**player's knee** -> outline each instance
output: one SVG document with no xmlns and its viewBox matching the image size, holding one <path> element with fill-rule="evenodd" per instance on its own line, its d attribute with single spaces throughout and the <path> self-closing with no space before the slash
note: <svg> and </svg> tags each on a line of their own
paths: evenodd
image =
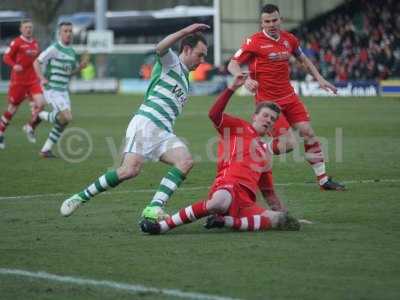
<svg viewBox="0 0 400 300">
<path fill-rule="evenodd" d="M 124 180 L 129 179 L 135 177 L 139 174 L 141 169 L 139 166 L 134 165 L 128 166 L 124 166 L 124 165 L 119 168 L 118 167 L 117 173 L 120 180 Z"/>
<path fill-rule="evenodd" d="M 57 117 L 58 121 L 63 125 L 65 125 L 69 124 L 72 120 L 72 114 L 70 113 L 59 113 Z"/>
<path fill-rule="evenodd" d="M 175 166 L 179 169 L 185 174 L 186 174 L 190 171 L 194 164 L 192 157 L 186 157 L 179 161 Z"/>
<path fill-rule="evenodd" d="M 135 177 L 140 174 L 142 163 L 138 161 L 129 162 L 129 163 L 125 161 L 121 166 L 121 167 L 118 168 L 117 173 L 120 180 L 124 180 L 129 179 Z"/>
<path fill-rule="evenodd" d="M 207 202 L 207 209 L 209 213 L 214 214 L 220 214 L 225 213 L 228 211 L 230 203 L 231 202 L 225 199 L 217 199 L 213 198 L 208 201 Z"/>
<path fill-rule="evenodd" d="M 17 106 L 13 105 L 9 105 L 7 109 L 7 111 L 13 115 L 15 114 L 18 108 Z"/>
<path fill-rule="evenodd" d="M 293 150 L 296 146 L 297 142 L 295 137 L 292 135 L 290 136 L 289 136 L 287 140 L 285 145 L 286 147 L 286 153 L 293 151 Z"/>
<path fill-rule="evenodd" d="M 315 134 L 312 128 L 304 128 L 299 131 L 300 136 L 306 141 L 312 140 L 316 138 Z"/>
</svg>

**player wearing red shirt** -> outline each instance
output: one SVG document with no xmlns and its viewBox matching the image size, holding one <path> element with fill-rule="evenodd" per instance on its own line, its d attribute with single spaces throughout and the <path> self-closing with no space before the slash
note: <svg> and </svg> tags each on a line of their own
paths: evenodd
<svg viewBox="0 0 400 300">
<path fill-rule="evenodd" d="M 24 129 L 30 142 L 37 142 L 32 132 L 37 123 L 37 111 L 43 108 L 38 104 L 43 100 L 43 92 L 38 78 L 33 68 L 33 62 L 40 53 L 38 42 L 32 37 L 33 27 L 31 20 L 22 20 L 20 27 L 21 35 L 12 41 L 6 51 L 3 58 L 4 62 L 12 68 L 11 73 L 10 84 L 8 92 L 8 104 L 7 109 L 0 118 L 0 149 L 5 149 L 4 137 L 4 133 L 9 123 L 16 112 L 19 106 L 26 97 L 30 97 L 33 99 L 32 120 L 22 128 Z"/>
<path fill-rule="evenodd" d="M 247 64 L 251 75 L 244 86 L 255 92 L 256 103 L 264 101 L 271 101 L 279 105 L 282 110 L 282 115 L 275 125 L 272 136 L 283 136 L 291 146 L 286 150 L 291 150 L 296 142 L 291 128 L 299 130 L 300 137 L 304 138 L 305 157 L 312 167 L 322 190 L 345 190 L 343 185 L 333 181 L 326 175 L 325 163 L 321 146 L 310 123 L 310 117 L 306 108 L 290 84 L 289 69 L 289 57 L 293 56 L 301 62 L 315 78 L 323 89 L 336 93 L 337 88 L 324 79 L 309 59 L 302 52 L 298 39 L 290 33 L 280 29 L 281 19 L 278 6 L 267 4 L 262 8 L 261 21 L 262 31 L 256 33 L 249 37 L 233 57 L 228 66 L 228 70 L 234 75 L 242 73 L 240 65 Z M 270 190 L 271 196 L 274 196 L 272 175 L 270 172 L 264 187 Z"/>
<path fill-rule="evenodd" d="M 279 143 L 274 146 L 265 144 L 261 139 L 272 128 L 280 113 L 280 108 L 272 102 L 264 102 L 257 105 L 251 123 L 223 112 L 234 91 L 244 83 L 245 77 L 239 74 L 229 88 L 222 92 L 208 113 L 220 136 L 218 152 L 217 174 L 208 196 L 208 200 L 201 200 L 181 210 L 172 216 L 158 222 L 152 222 L 147 219 L 142 220 L 140 224 L 142 231 L 152 234 L 164 233 L 180 225 L 192 222 L 200 218 L 211 215 L 207 220 L 206 228 L 221 227 L 228 227 L 233 229 L 250 231 L 265 230 L 272 228 L 291 230 L 300 230 L 300 223 L 286 212 L 268 210 L 256 204 L 256 193 L 259 188 L 259 182 L 265 172 L 270 169 L 271 156 L 273 151 L 271 147 L 282 147 Z"/>
</svg>

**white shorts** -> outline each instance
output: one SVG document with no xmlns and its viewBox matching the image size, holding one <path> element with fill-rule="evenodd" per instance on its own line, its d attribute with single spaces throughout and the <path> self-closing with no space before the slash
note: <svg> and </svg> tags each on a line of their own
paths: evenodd
<svg viewBox="0 0 400 300">
<path fill-rule="evenodd" d="M 135 153 L 144 156 L 146 160 L 158 161 L 163 154 L 168 150 L 180 147 L 187 147 L 176 135 L 160 128 L 147 118 L 140 115 L 136 115 L 131 119 L 126 132 L 126 139 L 124 153 Z"/>
<path fill-rule="evenodd" d="M 44 90 L 44 95 L 46 102 L 52 106 L 54 110 L 60 112 L 60 111 L 69 110 L 71 111 L 71 105 L 68 91 L 47 90 Z"/>
</svg>

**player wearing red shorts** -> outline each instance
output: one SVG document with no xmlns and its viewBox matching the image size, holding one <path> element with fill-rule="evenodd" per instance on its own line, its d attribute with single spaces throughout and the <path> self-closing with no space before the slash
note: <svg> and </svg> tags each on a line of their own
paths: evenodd
<svg viewBox="0 0 400 300">
<path fill-rule="evenodd" d="M 271 168 L 271 154 L 283 146 L 278 143 L 265 144 L 261 139 L 272 128 L 280 113 L 280 108 L 272 102 L 263 102 L 257 105 L 251 123 L 223 112 L 234 91 L 245 82 L 245 76 L 238 74 L 229 88 L 222 92 L 208 113 L 220 136 L 218 147 L 217 175 L 208 195 L 208 200 L 201 200 L 181 210 L 170 217 L 158 222 L 153 222 L 147 219 L 142 220 L 140 224 L 142 231 L 151 234 L 164 233 L 180 225 L 193 222 L 202 217 L 209 216 L 205 228 L 222 227 L 227 227 L 237 230 L 257 231 L 273 228 L 291 230 L 300 230 L 300 223 L 284 211 L 277 211 L 269 210 L 256 204 L 256 194 L 259 189 L 259 182 L 265 172 Z"/>
<path fill-rule="evenodd" d="M 276 124 L 272 133 L 274 137 L 280 136 L 285 138 L 290 146 L 288 150 L 294 148 L 295 138 L 290 128 L 298 129 L 300 136 L 304 139 L 305 157 L 313 169 L 321 190 L 345 190 L 344 185 L 333 181 L 326 173 L 323 153 L 319 142 L 310 123 L 310 117 L 306 108 L 290 84 L 289 71 L 289 59 L 292 55 L 302 63 L 314 77 L 323 89 L 336 93 L 337 88 L 324 79 L 309 59 L 302 52 L 298 39 L 290 33 L 280 29 L 281 19 L 278 6 L 267 4 L 262 8 L 261 21 L 262 31 L 256 33 L 249 37 L 233 57 L 228 66 L 228 70 L 234 75 L 243 73 L 239 65 L 248 64 L 251 78 L 246 81 L 245 86 L 250 90 L 255 92 L 256 104 L 265 101 L 271 101 L 279 105 L 282 110 L 282 114 Z M 267 180 L 264 184 L 265 188 L 269 189 L 271 196 L 274 196 L 272 173 L 268 173 Z"/>
<path fill-rule="evenodd" d="M 33 29 L 33 23 L 29 20 L 22 20 L 20 27 L 21 35 L 13 40 L 7 49 L 3 57 L 4 62 L 12 68 L 11 73 L 10 85 L 8 92 L 8 104 L 7 109 L 0 118 L 0 149 L 5 149 L 4 137 L 4 133 L 12 118 L 16 112 L 19 106 L 26 97 L 31 97 L 33 100 L 32 119 L 28 124 L 24 125 L 23 129 L 26 133 L 29 141 L 34 143 L 36 140 L 33 133 L 34 128 L 38 124 L 37 113 L 43 108 L 38 104 L 44 101 L 42 89 L 38 78 L 33 68 L 33 63 L 40 51 L 37 41 L 32 37 Z"/>
</svg>

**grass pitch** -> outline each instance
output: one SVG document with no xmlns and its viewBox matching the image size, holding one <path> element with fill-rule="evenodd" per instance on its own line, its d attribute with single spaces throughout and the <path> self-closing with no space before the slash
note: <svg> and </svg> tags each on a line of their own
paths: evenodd
<svg viewBox="0 0 400 300">
<path fill-rule="evenodd" d="M 69 218 L 59 216 L 59 207 L 64 199 L 85 187 L 105 171 L 118 165 L 120 160 L 119 152 L 128 122 L 142 100 L 142 96 L 101 95 L 72 95 L 74 120 L 70 127 L 74 127 L 56 152 L 65 159 L 47 160 L 39 158 L 38 153 L 51 127 L 42 123 L 38 130 L 38 144 L 29 144 L 21 129 L 29 114 L 26 105 L 21 108 L 6 133 L 7 148 L 0 153 L 0 299 L 176 299 L 180 294 L 165 295 L 149 291 L 132 291 L 97 284 L 93 285 L 6 274 L 5 269 L 22 270 L 33 272 L 43 271 L 55 275 L 110 281 L 200 294 L 198 299 L 207 299 L 206 295 L 245 299 L 400 299 L 400 217 L 399 193 L 400 189 L 400 118 L 400 100 L 384 98 L 342 98 L 328 99 L 316 98 L 306 101 L 316 132 L 323 142 L 326 150 L 329 174 L 347 183 L 348 192 L 319 192 L 311 169 L 302 159 L 302 146 L 288 156 L 275 158 L 274 173 L 278 191 L 294 215 L 313 221 L 313 225 L 306 226 L 299 232 L 275 232 L 241 233 L 224 230 L 205 231 L 201 222 L 181 227 L 163 236 L 145 236 L 139 230 L 137 224 L 141 210 L 149 200 L 168 168 L 160 164 L 147 163 L 139 177 L 95 198 Z M 186 139 L 197 163 L 182 187 L 169 202 L 167 209 L 171 212 L 207 195 L 207 188 L 214 179 L 215 164 L 212 160 L 214 131 L 206 113 L 215 97 L 192 97 L 176 126 L 177 135 Z M 247 119 L 253 110 L 252 99 L 234 97 L 228 111 Z M 189 294 L 183 294 L 182 298 L 190 298 Z"/>
</svg>

